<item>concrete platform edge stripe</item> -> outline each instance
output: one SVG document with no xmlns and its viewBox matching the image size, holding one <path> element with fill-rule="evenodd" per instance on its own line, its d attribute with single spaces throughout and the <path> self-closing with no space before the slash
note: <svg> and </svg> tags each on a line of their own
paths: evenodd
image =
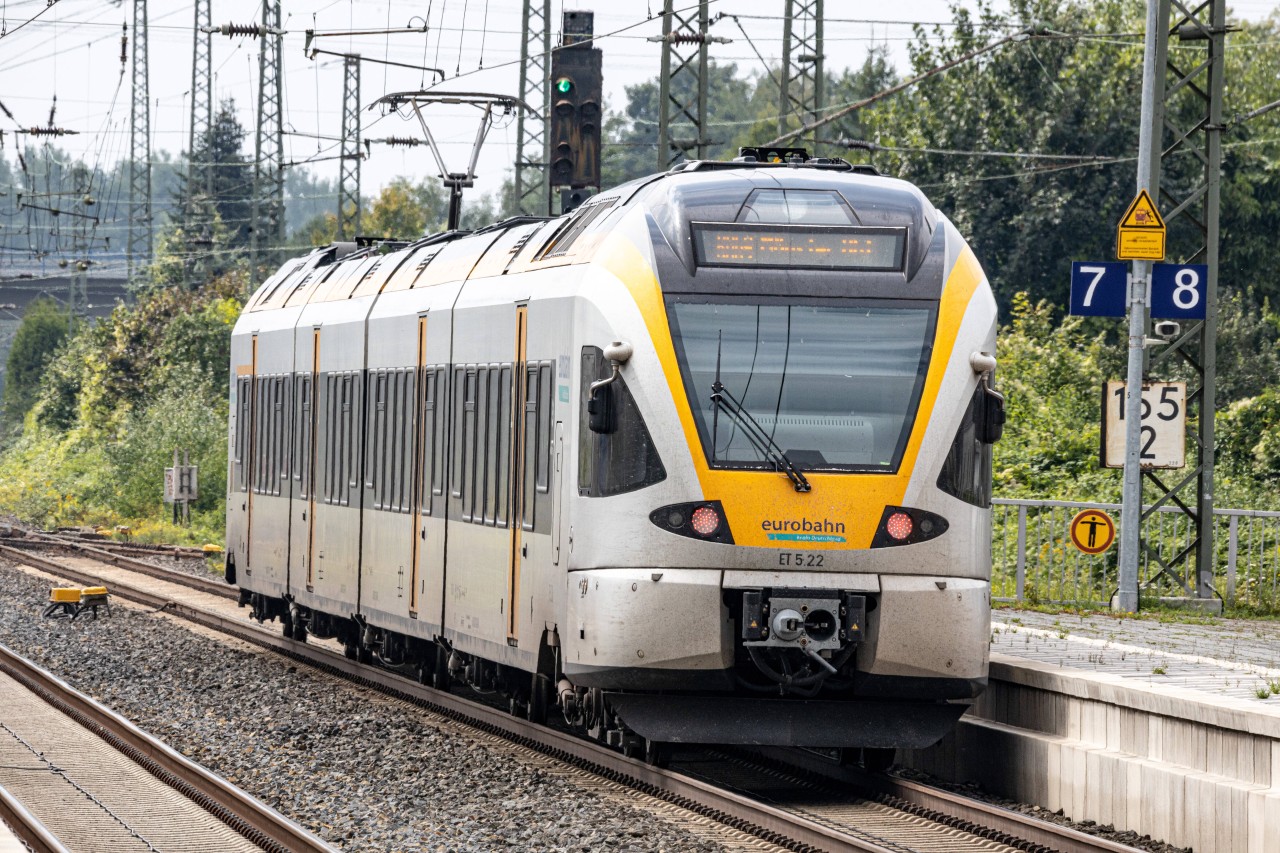
<svg viewBox="0 0 1280 853">
<path fill-rule="evenodd" d="M 1104 650 L 1126 653 L 1144 653 L 1155 652 L 1164 658 L 1189 663 L 1206 665 L 1220 669 L 1227 669 L 1243 674 L 1265 679 L 1280 678 L 1280 669 L 1237 663 L 1220 659 L 1125 644 L 1090 637 L 1072 636 L 1065 642 L 1085 644 Z M 1001 622 L 997 624 L 1016 627 L 1016 632 L 1046 639 L 1059 639 L 1058 632 L 1006 622 Z"/>
<path fill-rule="evenodd" d="M 1280 709 L 1252 703 L 1248 700 L 1210 695 L 1176 687 L 1130 683 L 1120 676 L 1065 667 L 993 653 L 990 662 L 991 678 L 1087 700 L 1112 704 L 1159 716 L 1178 718 L 1226 729 L 1280 740 Z"/>
<path fill-rule="evenodd" d="M 114 712 L 98 704 L 84 694 L 0 644 L 0 667 L 58 708 L 109 742 L 132 760 L 180 791 L 256 844 L 288 851 L 318 851 L 322 853 L 335 853 L 335 849 L 297 824 L 141 730 Z"/>
<path fill-rule="evenodd" d="M 19 840 L 37 853 L 72 853 L 44 825 L 44 824 L 4 787 L 0 785 L 0 818 Z"/>
</svg>

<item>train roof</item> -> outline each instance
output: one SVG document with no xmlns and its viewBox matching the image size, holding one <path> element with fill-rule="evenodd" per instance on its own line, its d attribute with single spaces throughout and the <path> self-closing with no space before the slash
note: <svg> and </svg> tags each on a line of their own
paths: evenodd
<svg viewBox="0 0 1280 853">
<path fill-rule="evenodd" d="M 762 192 L 839 194 L 851 216 L 850 225 L 908 228 L 908 258 L 922 258 L 933 238 L 939 214 L 914 185 L 841 160 L 820 159 L 765 162 L 741 158 L 735 161 L 687 161 L 668 171 L 628 182 L 592 197 L 576 209 L 557 218 L 518 216 L 472 231 L 443 232 L 411 241 L 363 241 L 330 244 L 287 262 L 260 287 L 245 308 L 253 311 L 352 298 L 458 280 L 588 261 L 613 215 L 640 205 L 644 208 L 677 254 L 687 255 L 691 222 L 740 222 L 750 201 Z"/>
</svg>

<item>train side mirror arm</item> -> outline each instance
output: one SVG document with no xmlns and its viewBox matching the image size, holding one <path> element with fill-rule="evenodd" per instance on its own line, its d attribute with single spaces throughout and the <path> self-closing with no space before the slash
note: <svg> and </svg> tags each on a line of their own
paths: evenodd
<svg viewBox="0 0 1280 853">
<path fill-rule="evenodd" d="M 611 374 L 606 378 L 592 383 L 587 404 L 589 429 L 594 432 L 605 434 L 617 431 L 615 396 L 613 385 L 619 377 L 621 368 L 630 358 L 634 351 L 630 343 L 615 341 L 604 349 L 604 354 L 611 364 Z"/>
<path fill-rule="evenodd" d="M 985 444 L 993 444 L 999 441 L 1002 436 L 1006 418 L 1004 396 L 993 387 L 994 372 L 997 366 L 997 359 L 992 353 L 976 351 L 970 354 L 969 361 L 973 372 L 979 375 L 979 383 L 981 391 L 980 403 L 974 413 L 974 418 L 979 440 Z"/>
</svg>

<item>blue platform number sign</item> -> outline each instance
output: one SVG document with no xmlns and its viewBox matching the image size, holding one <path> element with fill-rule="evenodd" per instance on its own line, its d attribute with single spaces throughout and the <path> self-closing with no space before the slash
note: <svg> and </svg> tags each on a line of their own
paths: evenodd
<svg viewBox="0 0 1280 853">
<path fill-rule="evenodd" d="M 1197 264 L 1173 264 L 1155 263 L 1152 268 L 1151 291 L 1151 318 L 1156 319 L 1204 319 L 1206 315 L 1206 295 L 1208 271 L 1207 265 Z"/>
<path fill-rule="evenodd" d="M 1126 315 L 1127 305 L 1127 276 L 1128 264 L 1121 262 L 1084 262 L 1072 262 L 1071 276 L 1070 314 L 1080 316 L 1122 317 Z"/>
</svg>

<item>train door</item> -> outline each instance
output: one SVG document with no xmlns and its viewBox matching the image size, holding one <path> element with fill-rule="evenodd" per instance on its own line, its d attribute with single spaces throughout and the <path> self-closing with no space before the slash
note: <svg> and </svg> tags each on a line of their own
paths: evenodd
<svg viewBox="0 0 1280 853">
<path fill-rule="evenodd" d="M 528 551 L 523 545 L 525 503 L 524 499 L 525 459 L 530 453 L 527 443 L 525 425 L 529 414 L 526 410 L 529 399 L 529 388 L 527 364 L 527 305 L 519 305 L 516 316 L 516 331 L 511 414 L 512 452 L 510 456 L 509 482 L 512 507 L 510 516 L 507 585 L 507 642 L 513 645 L 518 644 L 519 614 L 521 608 L 520 583 Z"/>
<path fill-rule="evenodd" d="M 415 406 L 417 415 L 413 441 L 413 454 L 414 464 L 410 497 L 411 541 L 409 616 L 417 620 L 422 601 L 423 585 L 421 568 L 422 556 L 427 535 L 427 517 L 423 512 L 424 503 L 430 505 L 430 486 L 424 473 L 429 467 L 427 437 L 429 431 L 426 416 L 433 411 L 434 397 L 428 387 L 429 377 L 427 367 L 427 337 L 428 319 L 426 314 L 418 317 L 415 374 L 417 378 Z M 428 400 L 433 405 L 428 409 Z"/>
<path fill-rule="evenodd" d="M 291 503 L 291 586 L 305 586 L 310 592 L 314 587 L 314 565 L 313 560 L 315 533 L 316 420 L 317 416 L 316 396 L 320 342 L 320 329 L 298 330 L 296 363 L 298 368 L 294 383 L 294 392 L 293 499 Z"/>
</svg>

